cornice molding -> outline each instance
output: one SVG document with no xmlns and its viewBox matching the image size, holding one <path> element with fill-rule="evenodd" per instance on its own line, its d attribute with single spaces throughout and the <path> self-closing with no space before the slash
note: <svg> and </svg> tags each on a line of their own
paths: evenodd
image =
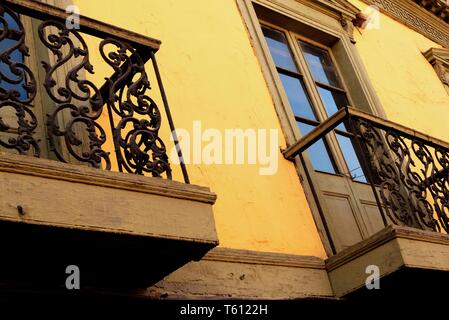
<svg viewBox="0 0 449 320">
<path fill-rule="evenodd" d="M 445 86 L 447 91 L 449 92 L 449 49 L 443 48 L 432 48 L 423 53 L 425 57 L 434 68 L 437 74 L 441 81 Z"/>
<path fill-rule="evenodd" d="M 436 16 L 443 20 L 447 23 L 449 23 L 449 4 L 442 0 L 414 0 L 414 2 L 421 6 Z"/>
<path fill-rule="evenodd" d="M 314 2 L 321 6 L 326 8 L 336 14 L 343 28 L 347 33 L 352 43 L 355 43 L 354 32 L 354 26 L 359 27 L 366 21 L 366 17 L 364 17 L 359 8 L 345 0 L 314 0 Z M 309 1 L 308 4 L 310 5 L 313 3 Z"/>
<path fill-rule="evenodd" d="M 360 9 L 345 0 L 316 0 L 314 1 L 333 10 L 341 14 L 344 14 L 352 17 L 353 19 L 360 11 Z"/>
<path fill-rule="evenodd" d="M 300 268 L 318 269 L 325 270 L 325 264 L 323 260 L 314 256 L 305 256 L 288 254 L 267 252 L 246 250 L 218 247 L 217 247 L 208 252 L 202 259 L 203 260 L 218 261 L 234 263 L 280 266 Z"/>
<path fill-rule="evenodd" d="M 449 25 L 443 20 L 430 11 L 411 0 L 362 0 L 368 4 L 377 6 L 380 10 L 382 12 L 396 20 L 443 46 L 449 48 Z"/>
<path fill-rule="evenodd" d="M 432 65 L 436 63 L 440 63 L 449 68 L 449 49 L 445 48 L 430 48 L 430 49 L 423 53 L 423 54 Z"/>
<path fill-rule="evenodd" d="M 358 8 L 351 4 L 346 0 L 294 0 L 304 5 L 312 8 L 316 10 L 324 13 L 330 16 L 338 17 L 343 15 L 348 17 L 355 18 L 360 11 Z M 279 1 L 275 0 L 264 0 L 275 4 Z M 249 0 L 257 2 L 259 0 Z"/>
</svg>

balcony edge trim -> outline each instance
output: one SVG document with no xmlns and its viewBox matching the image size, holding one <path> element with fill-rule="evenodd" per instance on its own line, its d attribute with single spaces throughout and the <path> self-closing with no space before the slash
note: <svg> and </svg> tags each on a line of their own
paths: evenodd
<svg viewBox="0 0 449 320">
<path fill-rule="evenodd" d="M 216 247 L 210 251 L 202 258 L 203 260 L 227 262 L 263 265 L 281 266 L 316 269 L 325 270 L 325 265 L 324 260 L 315 256 L 309 256 L 270 252 L 238 249 L 223 247 Z"/>
<path fill-rule="evenodd" d="M 164 240 L 187 242 L 194 242 L 199 244 L 215 246 L 219 244 L 218 238 L 214 239 L 206 239 L 195 237 L 189 237 L 175 236 L 163 234 L 148 233 L 136 232 L 132 232 L 128 230 L 113 228 L 100 227 L 96 226 L 95 227 L 79 224 L 79 225 L 49 222 L 41 220 L 37 220 L 31 219 L 19 221 L 18 219 L 14 219 L 9 217 L 1 216 L 0 214 L 0 221 L 23 224 L 25 225 L 36 226 L 48 227 L 60 229 L 71 230 L 82 230 L 86 232 L 96 232 L 108 234 L 113 234 L 129 236 L 136 237 L 141 237 Z"/>
<path fill-rule="evenodd" d="M 327 271 L 330 272 L 351 261 L 394 239 L 404 239 L 425 241 L 430 243 L 445 244 L 449 244 L 449 235 L 428 231 L 421 230 L 409 227 L 399 226 L 394 226 L 390 225 L 371 237 L 356 244 L 355 245 L 345 249 L 336 255 L 329 258 L 325 261 Z"/>
<path fill-rule="evenodd" d="M 160 48 L 161 41 L 138 33 L 133 31 L 127 30 L 86 16 L 80 15 L 80 23 L 81 31 L 90 34 L 98 34 L 107 37 L 113 37 L 142 46 L 146 46 L 156 51 Z M 5 0 L 5 4 L 14 8 L 18 8 L 22 11 L 26 12 L 26 15 L 34 16 L 43 19 L 57 19 L 65 21 L 70 14 L 58 7 L 34 0 Z"/>
<path fill-rule="evenodd" d="M 79 165 L 64 163 L 58 161 L 0 152 L 0 172 L 5 172 L 29 175 L 78 183 L 93 185 L 144 193 L 189 200 L 211 204 L 214 204 L 217 198 L 215 193 L 211 192 L 209 188 L 170 180 L 110 171 L 102 170 Z"/>
</svg>

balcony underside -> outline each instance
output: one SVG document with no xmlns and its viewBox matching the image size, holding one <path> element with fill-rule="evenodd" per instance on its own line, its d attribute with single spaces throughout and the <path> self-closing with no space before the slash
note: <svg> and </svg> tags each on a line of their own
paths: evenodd
<svg viewBox="0 0 449 320">
<path fill-rule="evenodd" d="M 449 235 L 405 227 L 389 226 L 371 237 L 357 244 L 342 251 L 326 261 L 326 266 L 334 292 L 337 297 L 354 298 L 385 298 L 398 296 L 405 297 L 411 295 L 415 295 L 419 292 L 429 292 L 443 288 L 449 283 Z M 371 265 L 378 266 L 380 273 L 380 290 L 368 290 L 365 283 L 372 272 L 367 273 L 366 268 Z"/>
<path fill-rule="evenodd" d="M 160 179 L 106 171 L 30 157 L 0 154 L 0 182 L 2 189 L 0 200 L 0 232 L 2 263 L 0 267 L 0 282 L 4 284 L 35 283 L 65 287 L 65 268 L 69 265 L 77 265 L 80 269 L 82 286 L 109 287 L 147 287 L 188 262 L 199 259 L 209 250 L 218 244 L 212 209 L 216 196 L 205 188 Z"/>
<path fill-rule="evenodd" d="M 449 284 L 449 272 L 447 271 L 428 269 L 405 267 L 389 275 L 382 277 L 380 283 L 380 290 L 367 290 L 365 286 L 345 296 L 350 301 L 368 301 L 377 299 L 380 301 L 393 301 L 399 297 L 401 300 L 408 299 L 415 300 L 420 297 L 424 299 L 428 298 L 432 299 L 431 296 L 427 296 L 426 293 L 430 293 L 435 296 L 436 301 L 442 297 L 437 295 L 437 292 Z"/>
<path fill-rule="evenodd" d="M 1 249 L 2 261 L 0 268 L 0 282 L 4 285 L 3 289 L 14 291 L 35 289 L 42 290 L 56 288 L 65 288 L 65 281 L 68 276 L 65 272 L 67 266 L 76 264 L 80 269 L 81 288 L 91 287 L 106 288 L 145 288 L 155 283 L 167 275 L 190 261 L 198 259 L 214 246 L 213 244 L 140 236 L 66 228 L 59 228 L 30 224 L 0 221 L 0 240 L 4 244 Z"/>
</svg>

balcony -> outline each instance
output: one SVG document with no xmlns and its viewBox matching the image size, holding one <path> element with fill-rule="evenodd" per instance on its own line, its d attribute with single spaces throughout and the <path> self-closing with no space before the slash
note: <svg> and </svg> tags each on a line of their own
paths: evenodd
<svg viewBox="0 0 449 320">
<path fill-rule="evenodd" d="M 0 288 L 20 288 L 20 284 L 38 283 L 50 287 L 64 287 L 66 266 L 74 264 L 79 266 L 84 285 L 104 287 L 147 287 L 191 260 L 197 260 L 218 243 L 212 209 L 216 196 L 207 188 L 190 184 L 175 131 L 175 127 L 155 57 L 160 41 L 85 17 L 79 16 L 79 28 L 71 28 L 67 21 L 69 14 L 58 8 L 31 0 L 5 0 L 0 5 L 0 149 L 0 177 L 2 188 L 0 207 L 0 237 L 4 244 L 0 269 Z M 184 183 L 172 181 L 174 169 L 168 158 L 168 149 L 162 137 L 161 131 L 171 134 L 180 161 L 177 170 L 183 176 Z M 157 92 L 163 108 L 152 98 Z"/>
<path fill-rule="evenodd" d="M 350 137 L 366 177 L 366 183 L 354 183 L 358 189 L 363 188 L 365 194 L 369 189 L 377 209 L 379 227 L 361 241 L 338 251 L 325 262 L 334 291 L 337 296 L 373 296 L 379 291 L 384 295 L 407 294 L 407 292 L 417 292 L 417 288 L 430 289 L 449 280 L 449 144 L 390 121 L 348 107 L 340 110 L 296 143 L 283 152 L 287 160 L 304 154 L 314 143 L 343 128 L 348 131 L 343 133 Z M 366 268 L 371 265 L 377 266 L 380 271 L 381 287 L 389 290 L 366 290 L 365 281 L 369 275 Z M 369 213 L 366 210 L 358 214 L 365 216 Z M 334 235 L 330 227 L 329 238 Z M 425 276 L 416 277 L 417 273 Z"/>
</svg>

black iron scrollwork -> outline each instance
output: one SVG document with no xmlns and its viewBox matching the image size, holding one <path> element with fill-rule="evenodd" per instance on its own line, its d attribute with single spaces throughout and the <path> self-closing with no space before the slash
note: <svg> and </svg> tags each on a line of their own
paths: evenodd
<svg viewBox="0 0 449 320">
<path fill-rule="evenodd" d="M 42 43 L 54 54 L 56 62 L 52 65 L 46 61 L 41 62 L 46 72 L 44 86 L 48 95 L 56 103 L 53 109 L 47 116 L 47 125 L 50 147 L 60 161 L 68 162 L 67 156 L 58 148 L 57 137 L 62 137 L 69 154 L 79 161 L 88 163 L 95 167 L 100 167 L 103 159 L 105 169 L 110 169 L 111 165 L 109 154 L 102 149 L 102 145 L 106 142 L 106 133 L 97 121 L 101 114 L 104 102 L 99 89 L 90 81 L 82 78 L 82 72 L 87 72 L 93 74 L 93 67 L 89 61 L 89 52 L 85 41 L 76 30 L 66 28 L 65 24 L 55 21 L 45 21 L 38 27 L 38 33 Z M 55 75 L 57 71 L 70 61 L 74 61 L 65 76 L 64 81 L 58 80 Z M 61 123 L 65 127 L 60 129 Z M 85 134 L 84 140 L 81 135 Z M 86 128 L 81 130 L 78 128 Z"/>
<path fill-rule="evenodd" d="M 150 87 L 143 61 L 137 52 L 128 44 L 112 39 L 103 39 L 99 47 L 103 60 L 113 68 L 114 74 L 107 79 L 100 90 L 91 82 L 80 77 L 81 72 L 93 73 L 93 67 L 89 61 L 89 52 L 85 41 L 76 30 L 67 29 L 64 24 L 54 21 L 46 21 L 39 26 L 39 35 L 42 42 L 56 57 L 56 64 L 42 63 L 46 72 L 44 86 L 49 96 L 56 104 L 54 110 L 48 115 L 47 124 L 52 149 L 60 161 L 67 161 L 56 146 L 55 137 L 63 137 L 68 152 L 79 161 L 87 162 L 96 167 L 101 165 L 103 159 L 108 170 L 112 166 L 108 154 L 101 147 L 106 141 L 106 133 L 97 121 L 103 111 L 105 103 L 108 108 L 108 113 L 119 170 L 137 174 L 151 173 L 154 177 L 160 177 L 164 172 L 171 180 L 171 169 L 169 164 L 165 146 L 158 134 L 161 123 L 161 114 L 155 102 L 146 94 Z M 82 145 L 83 141 L 78 135 L 73 126 L 83 124 L 88 134 L 89 148 L 81 152 L 73 147 Z M 56 71 L 72 59 L 78 59 L 76 65 L 67 72 L 64 82 L 56 81 L 55 76 Z M 60 130 L 60 112 L 70 112 L 70 120 L 66 121 L 64 129 Z"/>
<path fill-rule="evenodd" d="M 154 59 L 153 48 L 141 47 L 137 50 L 125 41 L 120 41 L 111 37 L 102 38 L 98 49 L 101 57 L 112 69 L 113 74 L 99 87 L 89 80 L 95 72 L 90 60 L 90 53 L 86 41 L 78 30 L 67 28 L 63 20 L 53 19 L 41 21 L 37 31 L 40 42 L 35 44 L 42 46 L 44 55 L 49 57 L 41 62 L 44 73 L 42 104 L 42 110 L 50 110 L 46 115 L 47 137 L 50 151 L 62 162 L 78 162 L 109 170 L 116 164 L 119 171 L 137 174 L 150 174 L 155 177 L 165 176 L 171 180 L 172 174 L 165 145 L 159 135 L 162 120 L 161 113 L 156 103 L 149 95 L 151 89 L 144 63 L 149 59 Z M 16 150 L 22 154 L 28 154 L 32 151 L 35 156 L 40 156 L 39 141 L 33 137 L 40 121 L 33 112 L 33 103 L 37 94 L 37 83 L 31 70 L 22 60 L 12 59 L 12 53 L 27 56 L 29 50 L 25 44 L 25 31 L 18 14 L 3 5 L 0 5 L 0 97 L 0 146 Z M 106 148 L 113 145 L 116 159 L 112 159 Z M 111 144 L 107 145 L 107 128 L 112 136 Z M 161 88 L 160 75 L 155 68 L 155 74 Z M 168 105 L 163 94 L 164 107 L 167 113 Z M 110 128 L 103 127 L 105 118 Z M 143 60 L 141 52 L 147 55 Z M 170 127 L 174 126 L 170 117 Z"/>
<path fill-rule="evenodd" d="M 371 172 L 378 182 L 376 187 L 381 197 L 385 211 L 393 223 L 428 230 L 449 232 L 449 151 L 442 147 L 438 147 L 404 134 L 397 130 L 380 128 L 363 119 L 352 119 L 358 137 L 368 151 Z"/>
<path fill-rule="evenodd" d="M 166 152 L 166 148 L 158 133 L 161 125 L 161 114 L 154 100 L 146 94 L 151 88 L 144 66 L 144 62 L 138 53 L 126 43 L 111 39 L 105 39 L 100 44 L 100 52 L 104 60 L 115 70 L 113 77 L 106 79 L 109 84 L 108 106 L 111 123 L 115 123 L 112 114 L 120 117 L 118 123 L 113 125 L 113 134 L 119 168 L 128 172 L 137 174 L 150 173 L 155 177 L 160 177 L 164 172 L 171 180 L 171 170 Z"/>
<path fill-rule="evenodd" d="M 0 132 L 4 132 L 7 134 L 0 136 L 0 145 L 8 149 L 14 149 L 20 154 L 27 154 L 31 152 L 34 156 L 40 156 L 39 140 L 33 136 L 38 124 L 37 119 L 32 110 L 33 106 L 32 104 L 36 95 L 36 83 L 34 75 L 28 67 L 21 61 L 14 60 L 11 56 L 15 53 L 24 56 L 29 56 L 29 50 L 25 43 L 25 32 L 24 27 L 16 13 L 4 6 L 0 6 L 0 105 Z M 5 120 L 5 118 L 15 118 L 12 122 L 11 119 Z"/>
</svg>

